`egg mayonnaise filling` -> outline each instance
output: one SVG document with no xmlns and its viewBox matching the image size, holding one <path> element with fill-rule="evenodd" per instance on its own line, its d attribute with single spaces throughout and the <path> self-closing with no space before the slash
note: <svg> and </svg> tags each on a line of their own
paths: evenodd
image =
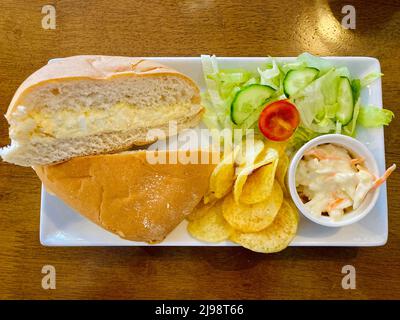
<svg viewBox="0 0 400 320">
<path fill-rule="evenodd" d="M 120 131 L 149 126 L 156 127 L 172 120 L 176 120 L 176 114 L 187 114 L 190 109 L 190 105 L 186 104 L 156 106 L 157 114 L 162 114 L 162 117 L 154 117 L 154 113 L 152 108 L 145 108 L 125 103 L 118 103 L 113 106 L 105 108 L 82 107 L 76 108 L 63 108 L 63 110 L 42 109 L 39 111 L 31 111 L 27 112 L 25 107 L 19 106 L 14 114 L 10 124 L 10 137 L 15 140 L 23 140 L 39 138 L 42 139 L 47 137 L 60 139 L 65 138 L 72 138 L 112 131 Z"/>
</svg>

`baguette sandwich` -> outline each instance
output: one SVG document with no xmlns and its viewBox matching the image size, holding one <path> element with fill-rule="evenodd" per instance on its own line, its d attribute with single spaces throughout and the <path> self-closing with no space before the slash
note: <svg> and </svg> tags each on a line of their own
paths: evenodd
<svg viewBox="0 0 400 320">
<path fill-rule="evenodd" d="M 99 56 L 75 56 L 51 61 L 26 79 L 18 89 L 11 102 L 6 115 L 10 127 L 9 132 L 11 145 L 0 150 L 0 154 L 4 161 L 23 166 L 45 165 L 64 161 L 77 156 L 81 156 L 121 151 L 136 145 L 145 145 L 164 137 L 148 134 L 151 129 L 158 129 L 151 132 L 163 132 L 167 136 L 178 132 L 183 129 L 196 125 L 200 120 L 202 112 L 198 87 L 191 79 L 175 70 L 154 62 L 138 58 Z M 169 121 L 176 121 L 177 132 L 168 132 Z"/>
</svg>

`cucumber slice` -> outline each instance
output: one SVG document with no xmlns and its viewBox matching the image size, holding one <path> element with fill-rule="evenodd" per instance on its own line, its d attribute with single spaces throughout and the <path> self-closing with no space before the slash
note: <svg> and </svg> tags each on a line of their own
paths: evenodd
<svg viewBox="0 0 400 320">
<path fill-rule="evenodd" d="M 269 86 L 265 85 L 256 84 L 252 84 L 245 87 L 238 92 L 235 96 L 231 105 L 231 119 L 233 123 L 237 125 L 241 125 L 251 114 L 269 98 L 271 97 L 275 90 Z"/>
<path fill-rule="evenodd" d="M 350 81 L 347 77 L 342 77 L 339 79 L 338 92 L 338 98 L 337 96 L 338 107 L 336 113 L 336 119 L 341 122 L 343 126 L 349 123 L 352 119 L 353 115 L 354 105 L 352 89 Z"/>
<path fill-rule="evenodd" d="M 283 81 L 284 92 L 287 97 L 291 96 L 300 90 L 304 88 L 314 80 L 319 74 L 319 69 L 308 67 L 303 69 L 297 70 L 290 70 L 286 75 Z"/>
</svg>

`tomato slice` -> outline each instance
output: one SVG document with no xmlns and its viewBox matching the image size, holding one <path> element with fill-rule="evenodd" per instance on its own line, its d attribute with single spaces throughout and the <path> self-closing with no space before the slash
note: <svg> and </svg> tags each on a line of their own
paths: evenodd
<svg viewBox="0 0 400 320">
<path fill-rule="evenodd" d="M 284 141 L 290 138 L 299 124 L 300 120 L 300 116 L 298 111 L 296 107 L 291 103 L 287 100 L 281 100 L 270 103 L 263 110 L 260 115 L 258 124 L 260 130 L 264 136 L 270 140 L 277 141 Z"/>
</svg>

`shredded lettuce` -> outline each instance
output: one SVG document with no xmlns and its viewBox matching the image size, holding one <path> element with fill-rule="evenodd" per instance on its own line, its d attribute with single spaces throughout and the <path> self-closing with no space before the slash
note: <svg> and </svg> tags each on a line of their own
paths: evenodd
<svg viewBox="0 0 400 320">
<path fill-rule="evenodd" d="M 325 59 L 304 52 L 294 61 L 286 63 L 279 63 L 273 58 L 269 57 L 264 65 L 257 68 L 257 72 L 253 72 L 243 69 L 219 69 L 216 56 L 201 55 L 205 83 L 207 90 L 202 95 L 202 102 L 206 110 L 203 119 L 205 124 L 211 129 L 238 128 L 244 129 L 251 128 L 257 129 L 257 122 L 264 105 L 257 107 L 240 126 L 233 124 L 230 113 L 233 99 L 240 90 L 251 84 L 267 85 L 275 89 L 275 93 L 267 102 L 288 98 L 284 95 L 283 84 L 286 74 L 291 70 L 300 70 L 310 66 L 319 70 L 318 76 L 304 88 L 295 93 L 290 99 L 296 106 L 300 114 L 301 122 L 290 141 L 290 147 L 295 149 L 316 136 L 329 133 L 338 133 L 352 136 L 356 135 L 357 125 L 368 127 L 376 127 L 389 124 L 394 116 L 392 111 L 371 106 L 367 107 L 361 105 L 360 93 L 363 89 L 384 74 L 377 72 L 372 72 L 360 79 L 354 79 L 346 66 L 337 66 Z M 354 108 L 351 121 L 345 125 L 336 119 L 336 114 L 338 107 L 338 86 L 341 76 L 349 79 L 353 95 Z"/>
<path fill-rule="evenodd" d="M 276 95 L 269 100 L 272 101 L 284 91 L 281 88 L 281 72 L 275 60 L 271 58 L 268 60 L 264 68 L 258 68 L 258 73 L 252 73 L 243 69 L 232 69 L 220 70 L 215 56 L 202 55 L 201 58 L 203 69 L 204 77 L 207 89 L 206 94 L 203 94 L 202 99 L 206 111 L 203 119 L 205 124 L 210 128 L 231 128 L 246 129 L 254 127 L 263 108 L 260 106 L 253 112 L 249 116 L 244 123 L 239 126 L 233 124 L 230 117 L 231 105 L 235 96 L 238 91 L 247 86 L 253 84 L 261 84 L 270 86 L 276 90 Z"/>
<path fill-rule="evenodd" d="M 312 67 L 317 69 L 320 71 L 320 75 L 322 75 L 328 72 L 334 66 L 328 60 L 318 57 L 317 57 L 306 52 L 298 56 L 297 60 L 304 63 L 307 67 Z"/>
<path fill-rule="evenodd" d="M 296 60 L 295 62 L 286 63 L 279 65 L 279 67 L 282 73 L 285 74 L 291 70 L 296 70 L 301 69 L 307 67 L 306 63 L 301 61 Z"/>
<path fill-rule="evenodd" d="M 340 68 L 336 68 L 336 74 L 340 77 L 345 77 L 349 79 L 351 79 L 352 78 L 350 72 L 347 67 L 338 67 Z"/>
<path fill-rule="evenodd" d="M 213 107 L 211 104 L 209 95 L 205 92 L 204 91 L 201 95 L 202 99 L 202 103 L 205 108 L 205 112 L 202 119 L 206 126 L 210 129 L 216 129 L 220 130 L 222 129 L 219 121 L 217 113 L 215 112 Z"/>
<path fill-rule="evenodd" d="M 243 87 L 245 87 L 252 84 L 256 84 L 259 83 L 259 79 L 257 77 L 253 77 L 251 78 L 250 78 L 247 82 L 243 84 Z"/>
<path fill-rule="evenodd" d="M 218 124 L 223 128 L 228 127 L 228 128 L 232 127 L 230 120 L 230 105 L 234 95 L 235 86 L 232 86 L 232 90 L 229 92 L 224 90 L 231 84 L 228 80 L 229 79 L 228 75 L 224 77 L 224 72 L 220 73 L 217 62 L 216 56 L 202 55 L 201 58 L 205 82 L 207 87 L 207 96 L 210 102 L 209 104 L 203 104 L 208 112 L 208 117 L 213 119 L 212 115 L 215 114 L 218 120 Z M 221 75 L 225 82 L 221 86 Z M 233 77 L 236 81 L 238 78 Z"/>
<path fill-rule="evenodd" d="M 337 106 L 336 102 L 337 98 L 337 87 L 339 78 L 334 68 L 331 68 L 328 72 L 295 94 L 293 101 L 299 111 L 303 126 L 308 129 L 311 129 L 319 133 L 327 133 L 336 128 L 336 123 L 330 120 L 335 114 Z"/>
<path fill-rule="evenodd" d="M 360 79 L 360 86 L 363 88 L 369 85 L 377 79 L 381 78 L 383 75 L 383 73 L 377 72 L 372 72 L 370 73 L 364 77 Z"/>
<path fill-rule="evenodd" d="M 316 132 L 309 129 L 307 129 L 301 126 L 299 126 L 290 140 L 288 145 L 288 149 L 291 150 L 295 151 L 298 149 L 307 142 L 312 139 L 322 134 L 320 134 Z"/>
<path fill-rule="evenodd" d="M 389 125 L 389 124 L 392 120 L 394 116 L 394 113 L 390 110 L 377 107 L 373 106 L 367 106 L 369 107 L 364 107 L 360 108 L 360 110 L 358 118 L 358 122 L 361 126 L 369 128 L 374 127 L 378 127 L 384 125 Z"/>
<path fill-rule="evenodd" d="M 260 76 L 260 84 L 269 86 L 276 90 L 278 90 L 280 85 L 280 77 L 281 73 L 275 60 L 275 59 L 270 58 L 271 61 L 268 62 L 267 66 L 264 71 L 260 68 L 257 69 Z"/>
<path fill-rule="evenodd" d="M 237 69 L 231 70 L 222 70 L 215 74 L 208 75 L 208 77 L 216 82 L 218 86 L 218 90 L 220 95 L 224 100 L 232 96 L 232 92 L 236 90 L 241 85 L 249 80 L 251 76 L 251 73 L 245 70 Z"/>
</svg>

